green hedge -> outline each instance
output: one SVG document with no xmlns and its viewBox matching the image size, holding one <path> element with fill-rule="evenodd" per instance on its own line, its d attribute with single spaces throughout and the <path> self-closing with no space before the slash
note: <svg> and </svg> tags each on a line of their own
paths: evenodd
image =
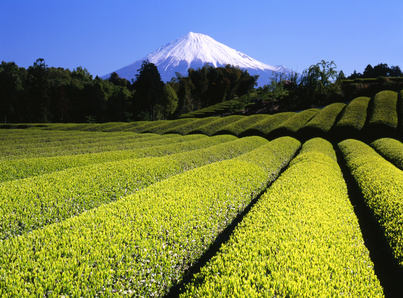
<svg viewBox="0 0 403 298">
<path fill-rule="evenodd" d="M 121 197 L 134 192 L 151 184 L 189 169 L 220 160 L 232 158 L 267 143 L 265 139 L 258 137 L 251 137 L 221 144 L 202 149 L 157 158 L 131 159 L 73 168 L 62 171 L 20 180 L 7 182 L 0 184 L 1 207 L 0 212 L 0 239 L 3 239 L 28 232 L 55 222 L 58 222 L 109 202 L 117 200 Z"/>
<path fill-rule="evenodd" d="M 242 136 L 256 135 L 264 137 L 268 137 L 269 133 L 295 114 L 294 112 L 282 112 L 284 113 L 280 113 L 272 115 L 262 120 L 251 126 L 242 133 L 239 135 Z"/>
<path fill-rule="evenodd" d="M 181 136 L 181 139 L 173 139 L 164 145 L 158 145 L 158 141 L 154 147 L 151 142 L 148 147 L 138 147 L 138 149 L 107 151 L 98 153 L 94 153 L 73 155 L 66 155 L 53 157 L 20 159 L 0 161 L 0 183 L 6 181 L 20 179 L 53 172 L 75 167 L 114 161 L 137 158 L 163 156 L 198 149 L 215 145 L 221 143 L 235 140 L 235 136 L 209 137 L 202 135 L 193 135 L 191 136 Z"/>
<path fill-rule="evenodd" d="M 187 287 L 184 297 L 339 297 L 343 296 L 360 297 L 383 297 L 382 289 L 374 271 L 373 265 L 361 234 L 358 221 L 348 197 L 346 184 L 336 160 L 336 156 L 331 144 L 321 139 L 313 139 L 304 144 L 302 151 L 291 163 L 285 172 L 274 183 L 245 217 L 231 236 L 229 241 L 222 246 L 218 254 L 198 273 Z"/>
<path fill-rule="evenodd" d="M 295 136 L 295 133 L 300 129 L 308 122 L 317 114 L 319 110 L 317 109 L 308 109 L 295 114 L 291 117 L 286 120 L 269 133 L 269 136 L 273 136 L 290 135 Z"/>
<path fill-rule="evenodd" d="M 350 139 L 340 142 L 338 145 L 345 159 L 347 166 L 358 185 L 363 195 L 366 204 L 372 210 L 375 217 L 382 228 L 395 257 L 401 267 L 403 267 L 403 227 L 402 223 L 403 213 L 403 172 L 382 157 L 373 149 L 364 143 L 357 140 Z"/>
<path fill-rule="evenodd" d="M 397 101 L 398 97 L 398 93 L 393 91 L 382 91 L 377 93 L 374 97 L 372 101 L 372 108 L 370 112 L 368 124 L 368 130 L 379 130 L 381 134 L 384 134 L 386 129 L 388 131 L 396 129 L 398 124 Z"/>
<path fill-rule="evenodd" d="M 197 127 L 188 133 L 190 134 L 194 134 L 194 133 L 198 134 L 202 134 L 209 135 L 209 136 L 213 135 L 222 128 L 230 124 L 235 123 L 243 119 L 248 116 L 235 115 L 231 115 L 233 116 L 219 117 L 214 121 L 210 123 L 208 123 L 202 126 Z"/>
<path fill-rule="evenodd" d="M 307 138 L 318 137 L 322 137 L 329 132 L 336 122 L 338 117 L 345 107 L 347 105 L 343 103 L 334 103 L 327 106 L 322 109 L 306 124 L 297 133 Z"/>
<path fill-rule="evenodd" d="M 255 115 L 245 116 L 244 118 L 238 121 L 229 124 L 215 132 L 215 134 L 229 134 L 237 136 L 241 135 L 245 130 L 257 123 L 271 116 L 263 114 L 257 114 Z"/>
<path fill-rule="evenodd" d="M 221 232 L 254 197 L 261 192 L 286 162 L 292 158 L 300 144 L 295 139 L 285 138 L 271 142 L 244 156 L 231 160 L 215 163 L 174 176 L 118 201 L 105 205 L 59 223 L 39 229 L 20 237 L 15 237 L 2 241 L 0 248 L 0 295 L 4 297 L 37 296 L 60 296 L 87 297 L 121 295 L 152 297 L 165 295 L 170 287 L 180 281 L 188 267 L 195 263 L 215 240 Z M 277 164 L 270 169 L 262 165 L 261 155 L 270 165 L 272 152 L 277 152 Z M 260 156 L 256 160 L 253 152 Z"/>
<path fill-rule="evenodd" d="M 67 155 L 75 155 L 91 153 L 96 153 L 108 151 L 124 150 L 149 147 L 168 144 L 178 141 L 179 142 L 189 140 L 192 138 L 183 139 L 183 136 L 177 135 L 144 135 L 144 138 L 137 138 L 137 135 L 131 134 L 121 137 L 108 134 L 111 137 L 97 140 L 96 137 L 88 139 L 74 139 L 52 144 L 43 143 L 32 147 L 29 142 L 31 138 L 27 134 L 27 139 L 16 145 L 19 148 L 7 147 L 8 146 L 0 148 L 1 155 L 0 159 L 5 160 L 27 158 L 47 157 Z M 195 140 L 201 135 L 194 137 Z"/>
<path fill-rule="evenodd" d="M 174 128 L 170 129 L 164 133 L 171 134 L 178 134 L 185 135 L 194 130 L 198 128 L 211 123 L 218 120 L 218 118 L 216 117 L 205 117 L 207 118 L 197 119 L 196 120 L 189 123 L 183 124 Z"/>
<path fill-rule="evenodd" d="M 150 133 L 163 134 L 182 125 L 185 125 L 193 122 L 197 120 L 193 118 L 183 118 L 185 119 L 171 120 L 170 120 L 165 123 L 161 124 L 157 126 L 152 127 L 141 132 L 144 133 Z"/>
<path fill-rule="evenodd" d="M 402 170 L 403 170 L 403 143 L 397 140 L 390 138 L 381 138 L 371 143 L 371 146 L 381 155 L 386 159 Z"/>
<path fill-rule="evenodd" d="M 348 130 L 360 131 L 363 129 L 367 119 L 367 112 L 370 99 L 369 97 L 357 97 L 348 104 L 341 115 L 340 119 L 335 125 L 335 129 L 342 129 L 344 133 L 350 131 Z"/>
</svg>

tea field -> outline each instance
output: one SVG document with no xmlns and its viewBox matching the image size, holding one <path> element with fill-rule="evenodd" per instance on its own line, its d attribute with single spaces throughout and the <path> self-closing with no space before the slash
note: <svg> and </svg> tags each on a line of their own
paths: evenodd
<svg viewBox="0 0 403 298">
<path fill-rule="evenodd" d="M 402 294 L 403 262 L 403 92 L 382 91 L 371 98 L 359 97 L 348 103 L 335 103 L 322 108 L 268 115 L 186 118 L 148 122 L 89 124 L 0 124 L 0 272 L 0 297 L 7 297 L 337 297 L 398 297 Z"/>
</svg>

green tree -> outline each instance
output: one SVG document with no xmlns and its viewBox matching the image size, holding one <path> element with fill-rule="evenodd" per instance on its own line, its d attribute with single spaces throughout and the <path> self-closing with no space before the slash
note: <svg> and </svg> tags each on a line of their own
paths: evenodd
<svg viewBox="0 0 403 298">
<path fill-rule="evenodd" d="M 160 104 L 162 100 L 163 96 L 163 90 L 164 84 L 161 79 L 160 73 L 155 65 L 147 60 L 142 62 L 142 64 L 138 74 L 136 74 L 136 80 L 133 84 L 135 90 L 134 97 L 134 115 L 140 115 L 142 111 L 143 113 L 141 114 L 148 113 L 149 119 L 153 121 L 155 118 L 155 109 L 156 105 Z"/>
<path fill-rule="evenodd" d="M 0 68 L 0 111 L 2 119 L 4 123 L 11 122 L 29 122 L 29 108 L 27 105 L 25 93 L 25 88 L 27 73 L 24 68 L 20 68 L 13 62 L 6 62 L 2 61 Z"/>
<path fill-rule="evenodd" d="M 172 86 L 168 83 L 164 86 L 164 103 L 165 109 L 164 113 L 165 117 L 166 118 L 170 119 L 175 112 L 178 106 L 178 97 L 175 91 Z"/>
<path fill-rule="evenodd" d="M 50 105 L 51 101 L 48 66 L 46 64 L 43 58 L 40 58 L 35 61 L 33 65 L 28 68 L 29 97 L 31 101 L 30 105 L 32 113 L 32 122 L 47 122 L 52 120 L 50 113 Z"/>
<path fill-rule="evenodd" d="M 338 73 L 336 70 L 336 65 L 333 60 L 330 62 L 323 60 L 315 65 L 311 65 L 306 71 L 305 69 L 302 75 L 298 93 L 302 101 L 309 106 L 316 106 L 320 105 L 327 104 L 335 94 L 335 93 L 339 92 L 340 87 L 338 84 L 334 84 L 337 78 Z"/>
</svg>

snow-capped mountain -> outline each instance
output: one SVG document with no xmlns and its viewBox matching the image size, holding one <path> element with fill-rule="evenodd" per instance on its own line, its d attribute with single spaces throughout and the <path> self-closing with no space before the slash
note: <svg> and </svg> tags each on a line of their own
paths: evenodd
<svg viewBox="0 0 403 298">
<path fill-rule="evenodd" d="M 134 79 L 144 60 L 148 60 L 152 63 L 156 65 L 161 75 L 162 80 L 165 82 L 169 81 L 177 72 L 187 77 L 187 70 L 190 68 L 196 69 L 205 65 L 209 64 L 215 67 L 221 67 L 229 64 L 247 70 L 252 75 L 259 75 L 258 85 L 261 86 L 269 82 L 270 78 L 274 72 L 289 73 L 292 71 L 284 66 L 272 66 L 258 61 L 242 53 L 223 44 L 204 34 L 190 32 L 176 40 L 169 43 L 143 58 L 133 63 L 115 71 L 119 76 L 129 80 Z M 109 73 L 101 78 L 107 79 L 110 75 Z"/>
</svg>

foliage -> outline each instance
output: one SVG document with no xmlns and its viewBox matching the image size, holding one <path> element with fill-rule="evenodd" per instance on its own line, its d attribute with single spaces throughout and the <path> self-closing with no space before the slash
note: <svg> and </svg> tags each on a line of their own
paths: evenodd
<svg viewBox="0 0 403 298">
<path fill-rule="evenodd" d="M 389 127 L 393 129 L 397 128 L 398 122 L 397 105 L 398 93 L 391 91 L 381 91 L 374 96 L 373 101 L 372 109 L 370 110 L 369 121 L 369 126 L 376 126 Z"/>
<path fill-rule="evenodd" d="M 322 60 L 321 62 L 311 66 L 303 72 L 301 78 L 296 95 L 300 98 L 302 106 L 307 107 L 315 107 L 333 102 L 334 102 L 335 98 L 340 97 L 341 93 L 340 85 L 337 79 L 338 75 L 334 61 L 330 61 L 330 62 Z"/>
<path fill-rule="evenodd" d="M 382 138 L 372 142 L 371 145 L 375 150 L 387 160 L 394 164 L 397 167 L 402 170 L 403 170 L 403 143 L 397 140 L 390 138 Z"/>
<path fill-rule="evenodd" d="M 382 289 L 374 271 L 373 265 L 361 234 L 358 221 L 348 197 L 346 184 L 336 160 L 336 156 L 331 144 L 323 139 L 313 139 L 304 144 L 301 152 L 284 172 L 270 187 L 237 227 L 227 243 L 223 245 L 218 253 L 201 270 L 187 287 L 183 297 L 313 297 L 361 296 L 383 297 Z"/>
<path fill-rule="evenodd" d="M 339 120 L 335 125 L 336 128 L 351 129 L 360 131 L 364 127 L 367 117 L 367 112 L 370 99 L 369 97 L 357 97 L 349 103 L 343 111 L 341 116 Z"/>
<path fill-rule="evenodd" d="M 384 63 L 380 63 L 374 67 L 373 68 L 371 64 L 368 64 L 365 69 L 363 73 L 357 73 L 356 71 L 348 77 L 349 79 L 364 78 L 368 78 L 389 77 L 402 77 L 403 75 L 403 74 L 399 66 L 393 66 L 389 67 L 388 64 Z"/>
<path fill-rule="evenodd" d="M 320 133 L 325 133 L 329 131 L 334 125 L 339 115 L 347 105 L 343 103 L 334 103 L 329 105 L 318 111 L 312 119 L 300 129 L 305 130 L 314 130 Z"/>
<path fill-rule="evenodd" d="M 226 101 L 234 99 L 237 96 L 241 96 L 252 90 L 256 84 L 257 76 L 251 76 L 247 71 L 228 65 L 224 67 L 214 67 L 210 65 L 206 65 L 196 70 L 189 68 L 187 77 L 179 75 L 169 83 L 173 85 L 179 98 L 178 116 L 184 114 Z"/>
<path fill-rule="evenodd" d="M 127 159 L 121 160 L 121 156 L 115 161 L 100 163 L 93 163 L 86 166 L 72 168 L 62 171 L 25 179 L 7 182 L 0 184 L 0 196 L 2 203 L 0 229 L 0 239 L 5 239 L 16 235 L 20 235 L 55 222 L 58 222 L 104 204 L 114 201 L 158 181 L 192 168 L 216 161 L 231 158 L 254 149 L 268 141 L 257 137 L 236 140 L 231 136 L 219 136 L 215 138 L 218 142 L 203 141 L 192 144 L 188 147 L 176 145 L 179 149 L 172 148 L 169 156 L 169 150 L 162 148 L 155 148 L 154 155 L 166 155 L 162 157 L 137 159 L 135 157 L 147 156 L 147 152 L 127 152 Z M 198 149 L 190 152 L 185 152 L 193 149 Z M 111 151 L 112 155 L 117 153 Z M 57 163 L 57 159 L 52 161 Z"/>
<path fill-rule="evenodd" d="M 403 187 L 403 172 L 387 161 L 373 149 L 364 143 L 357 140 L 350 139 L 340 142 L 338 145 L 349 169 L 363 195 L 366 204 L 372 211 L 376 219 L 381 227 L 395 258 L 401 267 L 403 267 L 403 226 L 401 222 L 403 215 L 403 203 L 402 199 Z"/>
<path fill-rule="evenodd" d="M 258 148 L 250 154 L 226 161 L 211 164 L 166 179 L 132 195 L 113 203 L 104 205 L 59 223 L 47 226 L 22 236 L 4 240 L 0 249 L 0 274 L 0 294 L 5 297 L 28 295 L 110 296 L 115 294 L 145 296 L 160 296 L 166 294 L 167 290 L 182 278 L 185 270 L 199 258 L 215 240 L 219 234 L 271 180 L 275 179 L 281 169 L 292 157 L 299 146 L 299 141 L 283 139 Z M 201 158 L 203 154 L 197 154 L 197 158 Z M 277 154 L 272 161 L 273 152 Z"/>
</svg>

